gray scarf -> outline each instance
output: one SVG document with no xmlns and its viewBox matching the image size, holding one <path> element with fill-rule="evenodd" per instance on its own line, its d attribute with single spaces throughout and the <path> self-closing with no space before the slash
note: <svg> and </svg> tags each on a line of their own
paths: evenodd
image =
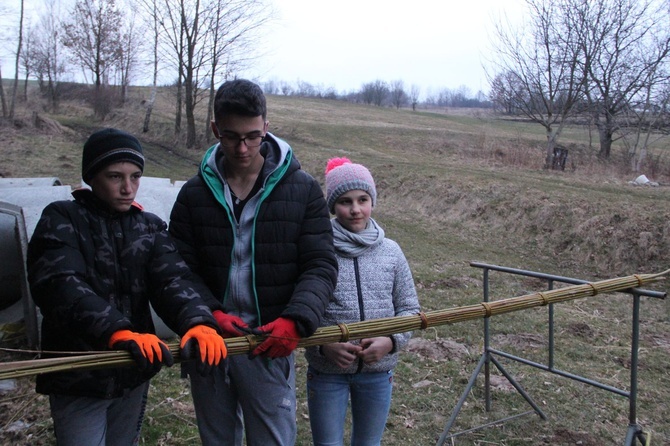
<svg viewBox="0 0 670 446">
<path fill-rule="evenodd" d="M 357 257 L 363 254 L 366 250 L 379 244 L 384 240 L 384 230 L 370 217 L 369 223 L 365 229 L 357 233 L 351 232 L 345 228 L 335 219 L 331 219 L 334 237 L 334 246 L 339 255 L 346 257 Z"/>
</svg>

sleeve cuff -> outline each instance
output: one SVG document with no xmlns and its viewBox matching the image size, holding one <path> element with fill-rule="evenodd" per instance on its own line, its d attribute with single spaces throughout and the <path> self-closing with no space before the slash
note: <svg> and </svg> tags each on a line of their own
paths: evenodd
<svg viewBox="0 0 670 446">
<path fill-rule="evenodd" d="M 397 351 L 397 346 L 396 341 L 394 337 L 395 336 L 390 335 L 389 338 L 391 339 L 392 343 L 393 344 L 392 349 L 390 353 L 396 353 Z"/>
</svg>

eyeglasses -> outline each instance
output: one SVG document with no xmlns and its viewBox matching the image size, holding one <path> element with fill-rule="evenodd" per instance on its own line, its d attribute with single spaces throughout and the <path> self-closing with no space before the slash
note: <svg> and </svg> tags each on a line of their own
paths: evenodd
<svg viewBox="0 0 670 446">
<path fill-rule="evenodd" d="M 247 148 L 251 149 L 256 148 L 260 146 L 264 140 L 264 135 L 252 135 L 241 138 L 239 136 L 230 134 L 219 134 L 219 139 L 222 146 L 228 148 L 232 148 L 237 147 L 240 142 L 244 143 Z"/>
</svg>

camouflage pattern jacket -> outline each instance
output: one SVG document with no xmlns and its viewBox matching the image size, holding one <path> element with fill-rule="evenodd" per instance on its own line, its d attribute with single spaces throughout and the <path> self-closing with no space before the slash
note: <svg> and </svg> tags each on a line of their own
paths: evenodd
<svg viewBox="0 0 670 446">
<path fill-rule="evenodd" d="M 143 212 L 138 204 L 125 213 L 109 213 L 91 191 L 82 189 L 73 193 L 75 200 L 53 202 L 45 208 L 29 243 L 27 264 L 32 297 L 42 313 L 41 341 L 43 350 L 58 351 L 106 350 L 109 338 L 116 330 L 127 329 L 138 332 L 153 333 L 154 329 L 149 302 L 168 327 L 182 336 L 191 326 L 203 324 L 219 329 L 209 310 L 190 282 L 191 274 L 167 232 L 166 223 L 154 214 Z M 116 398 L 152 377 L 140 374 L 134 367 L 52 373 L 38 376 L 36 392 L 107 398 Z"/>
</svg>

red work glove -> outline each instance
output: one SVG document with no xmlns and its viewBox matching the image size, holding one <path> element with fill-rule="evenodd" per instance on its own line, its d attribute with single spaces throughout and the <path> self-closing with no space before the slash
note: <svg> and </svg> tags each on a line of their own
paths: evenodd
<svg viewBox="0 0 670 446">
<path fill-rule="evenodd" d="M 300 337 L 296 328 L 295 322 L 291 319 L 280 317 L 274 321 L 258 328 L 259 331 L 269 335 L 252 353 L 252 355 L 259 355 L 272 358 L 288 356 L 297 347 Z"/>
<path fill-rule="evenodd" d="M 214 310 L 212 314 L 223 332 L 223 338 L 232 337 L 236 337 L 243 336 L 246 334 L 239 331 L 237 327 L 247 328 L 248 324 L 246 323 L 240 318 L 236 316 L 230 315 L 220 310 Z"/>
<path fill-rule="evenodd" d="M 120 330 L 113 333 L 108 342 L 109 348 L 128 350 L 131 354 L 139 369 L 144 372 L 158 373 L 163 365 L 172 366 L 174 362 L 173 358 L 166 344 L 153 334 L 145 333 L 138 333 L 127 330 Z"/>
<path fill-rule="evenodd" d="M 205 325 L 196 325 L 188 330 L 181 339 L 180 346 L 180 358 L 189 359 L 195 355 L 197 360 L 196 367 L 197 371 L 203 376 L 209 375 L 214 368 L 227 356 L 227 349 L 223 338 L 212 328 Z"/>
</svg>

